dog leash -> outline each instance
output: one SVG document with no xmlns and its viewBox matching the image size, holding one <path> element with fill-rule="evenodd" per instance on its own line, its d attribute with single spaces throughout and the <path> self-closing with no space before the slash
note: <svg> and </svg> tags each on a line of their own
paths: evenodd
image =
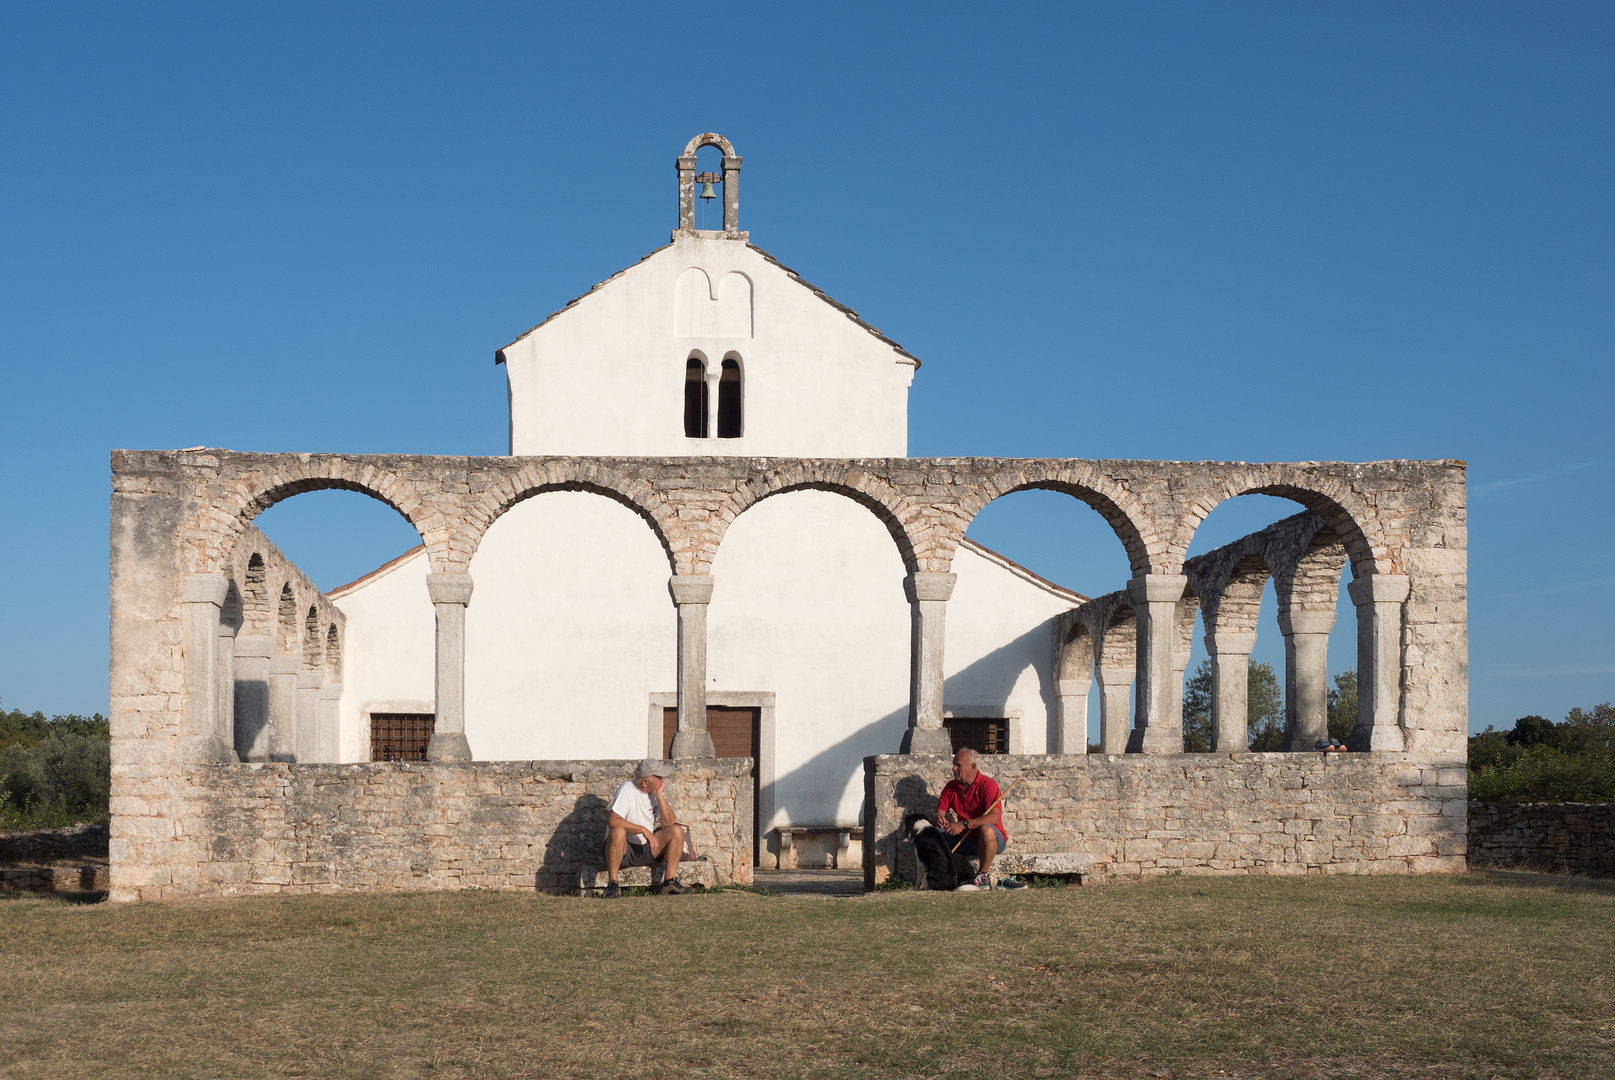
<svg viewBox="0 0 1615 1080">
<path fill-rule="evenodd" d="M 984 814 L 992 812 L 993 808 L 999 806 L 1020 783 L 1022 779 L 1017 779 L 1007 788 L 1003 790 L 998 798 L 985 809 Z M 964 838 L 968 834 L 968 830 L 961 833 L 950 850 L 950 854 L 956 853 Z"/>
</svg>

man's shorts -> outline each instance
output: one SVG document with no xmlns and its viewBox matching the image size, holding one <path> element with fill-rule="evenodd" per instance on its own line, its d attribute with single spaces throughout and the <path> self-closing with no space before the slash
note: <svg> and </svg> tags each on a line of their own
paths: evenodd
<svg viewBox="0 0 1615 1080">
<path fill-rule="evenodd" d="M 651 851 L 650 843 L 635 844 L 631 840 L 626 843 L 623 857 L 619 865 L 623 868 L 656 865 L 658 861 Z M 607 842 L 602 841 L 601 855 L 603 860 L 607 857 Z"/>
<path fill-rule="evenodd" d="M 980 855 L 979 836 L 967 837 L 962 840 L 955 854 L 968 857 Z M 1007 845 L 1007 839 L 1002 831 L 995 826 L 983 826 L 983 828 L 992 828 L 997 835 L 997 845 L 995 851 L 995 855 L 1004 851 Z"/>
</svg>

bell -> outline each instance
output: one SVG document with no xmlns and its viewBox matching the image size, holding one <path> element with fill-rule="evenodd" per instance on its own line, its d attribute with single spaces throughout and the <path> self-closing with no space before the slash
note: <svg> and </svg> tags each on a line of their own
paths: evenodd
<svg viewBox="0 0 1615 1080">
<path fill-rule="evenodd" d="M 703 183 L 700 197 L 704 200 L 713 200 L 716 196 L 712 182 L 708 181 Z"/>
</svg>

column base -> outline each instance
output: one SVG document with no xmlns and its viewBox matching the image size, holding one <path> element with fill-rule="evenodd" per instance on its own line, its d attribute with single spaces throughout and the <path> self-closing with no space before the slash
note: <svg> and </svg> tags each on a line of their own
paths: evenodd
<svg viewBox="0 0 1615 1080">
<path fill-rule="evenodd" d="M 462 733 L 434 733 L 430 738 L 427 749 L 427 760 L 432 761 L 455 762 L 468 762 L 473 759 L 466 736 Z"/>
<path fill-rule="evenodd" d="M 927 728 L 911 727 L 905 732 L 899 752 L 903 754 L 920 754 L 952 756 L 954 752 L 950 735 L 944 728 Z"/>
<path fill-rule="evenodd" d="M 228 746 L 222 737 L 215 735 L 210 736 L 192 736 L 182 739 L 183 759 L 188 762 L 235 762 L 239 760 L 233 749 Z"/>
<path fill-rule="evenodd" d="M 673 739 L 670 754 L 673 759 L 708 758 L 716 758 L 715 748 L 709 732 L 703 731 L 677 732 Z"/>
<path fill-rule="evenodd" d="M 1180 728 L 1174 730 L 1165 726 L 1147 725 L 1143 727 L 1135 727 L 1130 731 L 1126 752 L 1150 755 L 1162 755 L 1179 754 L 1184 752 L 1183 736 Z"/>
<path fill-rule="evenodd" d="M 1403 734 L 1399 725 L 1374 725 L 1370 727 L 1360 726 L 1355 728 L 1346 741 L 1348 750 L 1355 752 L 1380 751 L 1401 751 L 1405 749 Z"/>
</svg>

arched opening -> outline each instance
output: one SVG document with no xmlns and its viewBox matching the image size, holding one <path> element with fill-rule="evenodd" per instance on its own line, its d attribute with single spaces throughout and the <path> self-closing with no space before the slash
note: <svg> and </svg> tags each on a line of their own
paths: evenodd
<svg viewBox="0 0 1615 1080">
<path fill-rule="evenodd" d="M 1048 489 L 1021 489 L 996 498 L 974 516 L 951 567 L 959 579 L 948 608 L 945 697 L 962 705 L 1001 705 L 1012 733 L 1011 745 L 1022 753 L 1082 752 L 1075 739 L 1095 748 L 1101 743 L 1101 693 L 1090 693 L 1080 701 L 1069 694 L 1063 704 L 1053 663 L 1052 635 L 1057 615 L 1125 585 L 1131 574 L 1129 554 L 1107 519 L 1071 492 Z M 1086 711 L 1079 723 L 1065 712 L 1078 705 Z"/>
<path fill-rule="evenodd" d="M 757 831 L 760 866 L 774 868 L 781 853 L 781 826 L 793 829 L 791 850 L 798 866 L 825 865 L 842 830 L 858 828 L 863 795 L 862 757 L 894 752 L 902 742 L 909 713 L 911 612 L 904 590 L 905 561 L 887 526 L 873 510 L 845 494 L 829 490 L 797 489 L 770 495 L 746 508 L 727 529 L 711 566 L 715 584 L 707 615 L 709 727 L 717 709 L 757 709 Z"/>
<path fill-rule="evenodd" d="M 741 367 L 737 358 L 729 357 L 722 361 L 720 376 L 717 425 L 717 437 L 721 439 L 731 439 L 743 437 L 743 388 Z"/>
<path fill-rule="evenodd" d="M 468 568 L 475 590 L 466 612 L 465 714 L 467 739 L 477 760 L 643 758 L 649 750 L 647 719 L 653 694 L 676 689 L 676 610 L 669 595 L 670 558 L 657 533 L 625 503 L 595 492 L 548 490 L 509 506 L 485 531 Z"/>
<path fill-rule="evenodd" d="M 686 438 L 706 438 L 708 430 L 708 392 L 705 361 L 700 356 L 692 356 L 687 360 L 684 393 L 684 433 Z"/>
<path fill-rule="evenodd" d="M 260 513 L 238 541 L 230 562 L 245 567 L 245 595 L 249 616 L 262 579 L 283 598 L 272 655 L 258 656 L 256 641 L 239 638 L 236 659 L 236 731 L 238 755 L 258 759 L 284 756 L 300 762 L 371 760 L 370 712 L 396 711 L 429 716 L 434 710 L 435 614 L 423 580 L 431 568 L 420 535 L 402 514 L 372 495 L 351 489 L 323 488 L 287 496 Z M 243 741 L 253 744 L 251 754 L 242 752 Z M 260 703 L 257 680 L 266 684 Z M 261 736 L 248 732 L 261 724 Z M 246 547 L 254 553 L 241 562 Z"/>
<path fill-rule="evenodd" d="M 1186 746 L 1192 744 L 1207 712 L 1227 719 L 1231 731 L 1243 730 L 1243 746 L 1227 732 L 1212 733 L 1215 750 L 1306 751 L 1331 738 L 1343 739 L 1355 723 L 1356 624 L 1349 598 L 1344 600 L 1346 549 L 1334 530 L 1318 516 L 1289 499 L 1249 493 L 1226 500 L 1204 519 L 1192 538 L 1184 571 L 1206 601 L 1192 642 L 1190 675 L 1183 689 Z"/>
<path fill-rule="evenodd" d="M 265 562 L 262 554 L 253 553 L 249 558 L 242 589 L 243 619 L 243 634 L 269 635 L 272 623 L 270 603 Z"/>
<path fill-rule="evenodd" d="M 723 227 L 724 215 L 724 179 L 722 170 L 723 152 L 718 146 L 709 144 L 697 148 L 694 155 L 696 162 L 695 189 L 695 216 L 694 227 L 699 230 L 719 230 Z"/>
</svg>

